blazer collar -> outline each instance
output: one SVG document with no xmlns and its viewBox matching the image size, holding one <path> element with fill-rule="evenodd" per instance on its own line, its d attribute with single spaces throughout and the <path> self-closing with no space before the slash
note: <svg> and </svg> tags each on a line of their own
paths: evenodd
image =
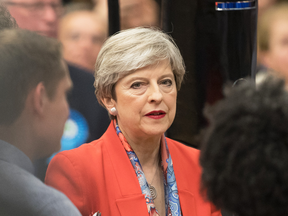
<svg viewBox="0 0 288 216">
<path fill-rule="evenodd" d="M 110 160 L 114 169 L 119 187 L 122 197 L 118 197 L 115 201 L 119 210 L 120 214 L 124 216 L 134 216 L 137 211 L 137 216 L 148 216 L 148 212 L 146 204 L 144 195 L 142 193 L 137 177 L 135 173 L 132 165 L 120 140 L 117 135 L 114 127 L 113 122 L 111 122 L 106 132 L 102 138 L 105 139 L 105 147 L 107 150 L 110 157 Z"/>
<path fill-rule="evenodd" d="M 102 136 L 106 141 L 105 146 L 107 149 L 110 156 L 110 159 L 114 168 L 114 170 L 123 197 L 126 197 L 132 195 L 141 195 L 142 193 L 137 177 L 135 173 L 132 165 L 120 140 L 117 135 L 114 127 L 113 122 L 111 122 L 108 128 L 106 133 Z"/>
<path fill-rule="evenodd" d="M 179 151 L 169 138 L 166 138 L 169 151 L 170 154 L 173 162 L 173 167 L 177 184 L 177 188 L 178 190 L 182 215 L 196 216 L 196 208 L 195 195 L 191 193 L 189 189 L 191 182 L 188 178 L 187 180 L 186 172 L 193 172 L 193 170 L 185 170 L 186 165 L 182 163 L 181 154 Z"/>
<path fill-rule="evenodd" d="M 142 216 L 147 216 L 148 214 L 144 196 L 142 193 L 140 186 L 132 165 L 121 142 L 117 135 L 112 121 L 103 137 L 106 141 L 105 145 L 108 151 L 110 158 L 111 162 L 112 162 L 121 193 L 123 198 L 116 200 L 119 209 L 122 215 L 129 216 L 129 212 L 131 212 L 133 216 L 135 212 L 130 209 L 128 212 L 127 210 L 129 206 L 135 208 L 137 215 Z M 184 173 L 182 169 L 183 168 L 181 164 L 177 159 L 180 155 L 175 154 L 171 154 L 175 150 L 173 145 L 170 144 L 171 140 L 167 139 L 168 148 L 170 153 L 172 158 L 174 170 L 176 178 L 178 190 L 180 198 L 180 206 L 181 204 L 182 215 L 189 215 L 191 216 L 196 215 L 196 208 L 193 194 L 189 192 L 186 182 L 190 180 L 185 179 Z M 146 209 L 145 210 L 139 210 L 141 209 Z"/>
</svg>

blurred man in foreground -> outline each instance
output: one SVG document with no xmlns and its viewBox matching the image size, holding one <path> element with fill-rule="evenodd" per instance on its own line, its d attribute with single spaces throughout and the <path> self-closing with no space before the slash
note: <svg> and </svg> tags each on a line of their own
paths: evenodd
<svg viewBox="0 0 288 216">
<path fill-rule="evenodd" d="M 100 138 L 107 128 L 110 122 L 110 120 L 105 109 L 99 105 L 94 94 L 95 90 L 93 86 L 94 81 L 94 77 L 85 70 L 83 70 L 68 63 L 68 68 L 74 87 L 68 99 L 70 107 L 74 110 L 76 110 L 79 115 L 80 112 L 80 117 L 88 126 L 88 135 L 83 142 L 90 141 Z M 63 9 L 61 0 L 3 0 L 11 14 L 12 18 L 13 16 L 21 29 L 27 29 L 48 37 L 58 38 L 58 27 L 61 15 L 63 14 Z M 80 127 L 83 126 L 76 121 L 75 124 Z M 76 139 L 82 134 L 76 134 Z"/>
<path fill-rule="evenodd" d="M 73 89 L 69 95 L 68 100 L 70 108 L 70 114 L 61 143 L 61 150 L 74 148 L 84 143 L 100 138 L 107 128 L 110 122 L 110 120 L 105 109 L 98 103 L 94 93 L 95 90 L 93 86 L 94 78 L 92 74 L 86 71 L 68 63 L 68 68 L 73 85 Z M 55 38 L 57 37 L 57 30 L 62 10 L 61 0 L 3 0 L 11 14 L 16 20 L 20 28 L 30 30 L 42 35 Z M 36 162 L 36 175 L 42 180 L 44 180 L 47 166 L 46 157 Z"/>
<path fill-rule="evenodd" d="M 81 143 L 76 143 L 75 147 L 85 142 L 100 138 L 107 128 L 110 122 L 110 120 L 105 109 L 99 105 L 94 94 L 95 90 L 93 86 L 94 81 L 94 77 L 86 71 L 68 63 L 68 68 L 74 87 L 68 99 L 69 103 L 71 109 L 76 110 L 77 116 L 76 120 L 72 119 L 74 125 L 79 132 L 88 125 L 88 130 L 80 134 L 77 134 L 77 130 L 67 132 L 75 135 L 74 139 L 70 137 L 73 141 L 81 140 Z M 20 28 L 30 30 L 49 37 L 57 38 L 58 32 L 57 32 L 59 21 L 63 11 L 61 0 L 3 0 L 12 16 L 14 17 Z M 81 135 L 87 133 L 87 136 Z M 76 128 L 74 127 L 65 127 L 68 128 Z"/>
<path fill-rule="evenodd" d="M 33 167 L 32 162 L 37 159 L 43 157 L 48 156 L 60 149 L 60 141 L 63 131 L 64 126 L 69 114 L 68 103 L 66 97 L 67 92 L 71 89 L 72 85 L 67 68 L 63 61 L 59 43 L 52 39 L 45 38 L 41 36 L 26 30 L 14 29 L 6 29 L 0 31 L 0 192 L 0 216 L 17 215 L 48 215 L 75 215 L 80 216 L 80 214 L 67 197 L 61 193 L 45 185 L 33 175 Z M 14 21 L 11 17 L 8 20 Z"/>
<path fill-rule="evenodd" d="M 269 77 L 261 83 L 255 88 L 255 83 L 243 83 L 233 89 L 227 97 L 216 106 L 210 117 L 211 125 L 208 135 L 201 150 L 200 162 L 203 168 L 202 178 L 203 184 L 203 188 L 208 195 L 209 200 L 213 202 L 216 206 L 227 210 L 237 216 L 279 216 L 288 215 L 288 174 L 287 176 L 288 165 L 288 93 L 285 89 L 284 81 L 275 78 Z"/>
</svg>

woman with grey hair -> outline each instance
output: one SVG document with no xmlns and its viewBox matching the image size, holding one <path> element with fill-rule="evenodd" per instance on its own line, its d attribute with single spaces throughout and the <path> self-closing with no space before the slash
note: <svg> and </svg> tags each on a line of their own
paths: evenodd
<svg viewBox="0 0 288 216">
<path fill-rule="evenodd" d="M 183 60 L 179 51 L 172 38 L 158 30 L 146 28 L 136 28 L 123 31 L 109 38 L 103 46 L 98 56 L 95 67 L 95 85 L 97 99 L 107 110 L 112 120 L 110 126 L 101 138 L 76 149 L 60 153 L 54 157 L 49 166 L 46 177 L 46 183 L 65 193 L 79 209 L 82 215 L 92 215 L 99 210 L 104 215 L 147 216 L 170 215 L 174 216 L 187 215 L 215 216 L 222 214 L 209 203 L 204 201 L 199 192 L 200 169 L 198 163 L 199 151 L 165 137 L 164 133 L 171 125 L 175 117 L 176 109 L 177 90 L 180 89 L 185 71 Z"/>
</svg>

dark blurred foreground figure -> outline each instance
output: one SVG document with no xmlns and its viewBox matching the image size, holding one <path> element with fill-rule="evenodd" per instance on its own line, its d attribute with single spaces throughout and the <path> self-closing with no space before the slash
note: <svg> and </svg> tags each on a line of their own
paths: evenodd
<svg viewBox="0 0 288 216">
<path fill-rule="evenodd" d="M 204 191 L 208 193 L 208 199 L 216 204 L 217 207 L 224 208 L 235 215 L 244 216 L 279 216 L 288 215 L 288 176 L 287 172 L 288 168 L 288 94 L 284 87 L 284 81 L 270 77 L 256 88 L 252 82 L 243 83 L 232 89 L 225 99 L 219 103 L 211 113 L 211 126 L 203 145 L 200 160 L 203 170 L 202 178 Z"/>
<path fill-rule="evenodd" d="M 75 207 L 65 195 L 43 183 L 33 175 L 33 167 L 32 162 L 37 159 L 43 157 L 48 156 L 60 149 L 60 140 L 63 132 L 64 126 L 69 114 L 68 103 L 66 97 L 67 90 L 71 89 L 72 83 L 66 66 L 63 61 L 60 49 L 60 44 L 52 39 L 48 39 L 26 30 L 14 29 L 0 31 L 0 216 L 17 215 L 37 215 L 48 216 L 81 215 Z"/>
</svg>

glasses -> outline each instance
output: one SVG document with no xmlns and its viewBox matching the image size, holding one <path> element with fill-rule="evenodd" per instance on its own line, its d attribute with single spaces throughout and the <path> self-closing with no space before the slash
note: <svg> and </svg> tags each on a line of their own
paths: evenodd
<svg viewBox="0 0 288 216">
<path fill-rule="evenodd" d="M 42 15 L 45 13 L 45 10 L 47 6 L 51 7 L 53 9 L 57 16 L 59 16 L 62 14 L 62 10 L 63 8 L 61 4 L 54 3 L 50 3 L 38 2 L 32 3 L 16 2 L 12 2 L 8 1 L 4 3 L 8 5 L 15 6 L 25 8 L 30 11 L 30 12 L 41 16 Z"/>
</svg>

